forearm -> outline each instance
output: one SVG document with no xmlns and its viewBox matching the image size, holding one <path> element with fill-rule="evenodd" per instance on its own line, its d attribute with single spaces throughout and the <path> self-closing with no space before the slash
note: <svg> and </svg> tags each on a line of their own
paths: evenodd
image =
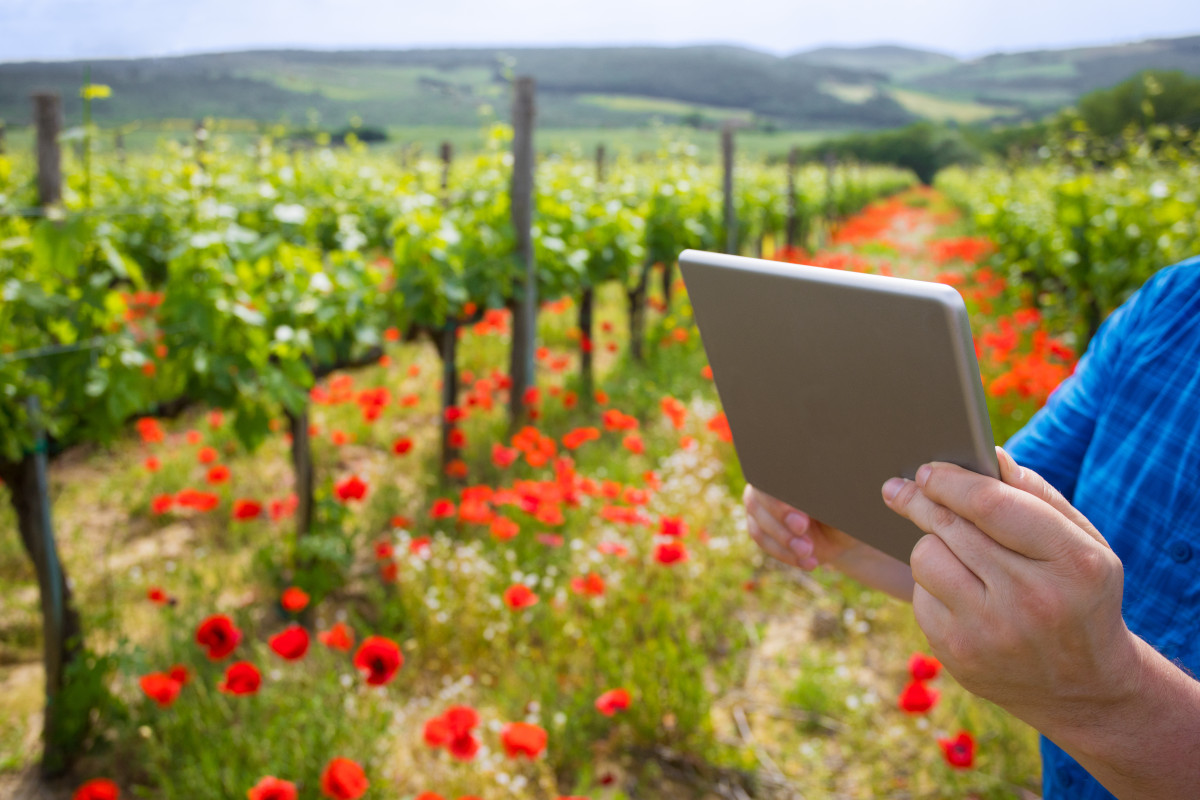
<svg viewBox="0 0 1200 800">
<path fill-rule="evenodd" d="M 1111 792 L 1122 800 L 1193 797 L 1200 786 L 1200 683 L 1141 640 L 1134 636 L 1135 678 L 1118 694 L 1100 717 L 1089 721 L 1075 719 L 1052 721 L 1039 729 L 1075 759 Z"/>
</svg>

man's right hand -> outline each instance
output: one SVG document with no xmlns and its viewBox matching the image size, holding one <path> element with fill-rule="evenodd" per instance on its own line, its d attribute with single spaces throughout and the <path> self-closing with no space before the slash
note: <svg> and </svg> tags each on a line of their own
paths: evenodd
<svg viewBox="0 0 1200 800">
<path fill-rule="evenodd" d="M 743 495 L 750 535 L 764 552 L 784 563 L 808 571 L 820 566 L 829 566 L 869 586 L 886 592 L 900 599 L 911 601 L 913 581 L 908 565 L 860 541 L 840 530 L 824 524 L 786 503 L 748 484 Z"/>
</svg>

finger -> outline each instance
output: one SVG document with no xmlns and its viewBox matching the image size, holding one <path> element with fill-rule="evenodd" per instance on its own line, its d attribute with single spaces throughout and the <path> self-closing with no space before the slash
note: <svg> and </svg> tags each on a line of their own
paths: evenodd
<svg viewBox="0 0 1200 800">
<path fill-rule="evenodd" d="M 799 510 L 779 499 L 748 484 L 743 500 L 752 498 L 774 517 L 783 520 L 790 514 L 798 514 L 805 517 Z M 803 531 L 796 531 L 797 534 Z"/>
<path fill-rule="evenodd" d="M 929 499 L 948 508 L 973 523 L 988 536 L 1010 550 L 1033 560 L 1048 561 L 1062 558 L 1081 546 L 1090 545 L 1090 536 L 1051 505 L 1030 493 L 997 480 L 948 463 L 934 462 L 923 466 L 917 471 L 916 482 Z"/>
<path fill-rule="evenodd" d="M 1002 562 L 1003 548 L 980 530 L 972 523 L 950 509 L 930 499 L 916 482 L 892 479 L 902 481 L 894 495 L 888 500 L 885 493 L 885 500 L 892 509 L 907 518 L 923 530 L 940 538 L 959 561 L 983 584 L 995 583 L 997 570 Z"/>
<path fill-rule="evenodd" d="M 748 514 L 756 520 L 763 532 L 775 540 L 783 547 L 792 551 L 799 560 L 812 556 L 812 541 L 806 534 L 807 520 L 804 525 L 788 527 L 783 520 L 783 515 L 774 513 L 775 508 L 763 501 L 774 499 L 754 489 L 744 492 L 744 501 Z M 789 516 L 798 513 L 789 510 Z"/>
<path fill-rule="evenodd" d="M 1031 494 L 1047 503 L 1097 541 L 1111 549 L 1105 538 L 1080 511 L 1073 506 L 1055 487 L 1034 471 L 1020 466 L 1003 448 L 996 446 L 1002 482 Z"/>
<path fill-rule="evenodd" d="M 909 560 L 914 581 L 950 609 L 979 604 L 985 589 L 984 583 L 958 559 L 954 553 L 938 535 L 928 534 L 920 539 L 914 547 Z"/>
<path fill-rule="evenodd" d="M 771 537 L 765 534 L 755 518 L 747 517 L 747 528 L 751 537 L 760 548 L 769 556 L 785 564 L 792 566 L 799 566 L 799 559 L 797 555 Z"/>
<path fill-rule="evenodd" d="M 746 516 L 757 524 L 757 528 L 784 551 L 788 553 L 788 558 L 781 560 L 805 570 L 814 570 L 818 563 L 812 555 L 812 540 L 808 536 L 798 535 L 788 528 L 761 503 L 761 498 L 770 496 L 757 492 L 745 492 Z"/>
<path fill-rule="evenodd" d="M 937 650 L 935 643 L 942 643 L 953 630 L 954 625 L 952 612 L 945 604 L 919 584 L 914 587 L 912 601 L 915 619 L 933 649 Z"/>
</svg>

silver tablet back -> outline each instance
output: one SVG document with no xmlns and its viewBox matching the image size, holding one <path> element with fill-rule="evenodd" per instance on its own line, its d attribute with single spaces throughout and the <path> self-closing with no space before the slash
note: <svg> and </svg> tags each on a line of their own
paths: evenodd
<svg viewBox="0 0 1200 800">
<path fill-rule="evenodd" d="M 881 486 L 890 476 L 912 477 L 923 462 L 949 461 L 993 477 L 999 476 L 993 440 L 965 305 L 956 290 L 943 284 L 840 271 L 690 250 L 682 252 L 679 263 L 746 480 L 758 488 L 905 562 L 923 532 L 882 503 Z"/>
</svg>

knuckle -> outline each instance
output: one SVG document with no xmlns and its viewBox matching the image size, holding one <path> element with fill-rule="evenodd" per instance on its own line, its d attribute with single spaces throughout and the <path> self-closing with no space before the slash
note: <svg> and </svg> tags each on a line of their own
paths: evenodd
<svg viewBox="0 0 1200 800">
<path fill-rule="evenodd" d="M 967 499 L 967 509 L 978 519 L 985 520 L 994 519 L 1005 514 L 1012 504 L 1012 495 L 996 482 L 980 480 L 968 490 Z"/>
<path fill-rule="evenodd" d="M 931 525 L 936 530 L 945 530 L 954 526 L 960 518 L 955 512 L 944 506 L 935 504 L 931 512 L 930 517 Z"/>
<path fill-rule="evenodd" d="M 897 494 L 893 501 L 893 505 L 900 509 L 907 509 L 911 502 L 916 498 L 919 488 L 915 483 L 910 481 L 905 483 Z"/>
<path fill-rule="evenodd" d="M 944 545 L 936 535 L 926 534 L 918 540 L 910 555 L 910 566 L 915 581 L 919 583 L 925 583 L 924 579 L 936 572 L 935 562 L 939 555 Z"/>
</svg>

